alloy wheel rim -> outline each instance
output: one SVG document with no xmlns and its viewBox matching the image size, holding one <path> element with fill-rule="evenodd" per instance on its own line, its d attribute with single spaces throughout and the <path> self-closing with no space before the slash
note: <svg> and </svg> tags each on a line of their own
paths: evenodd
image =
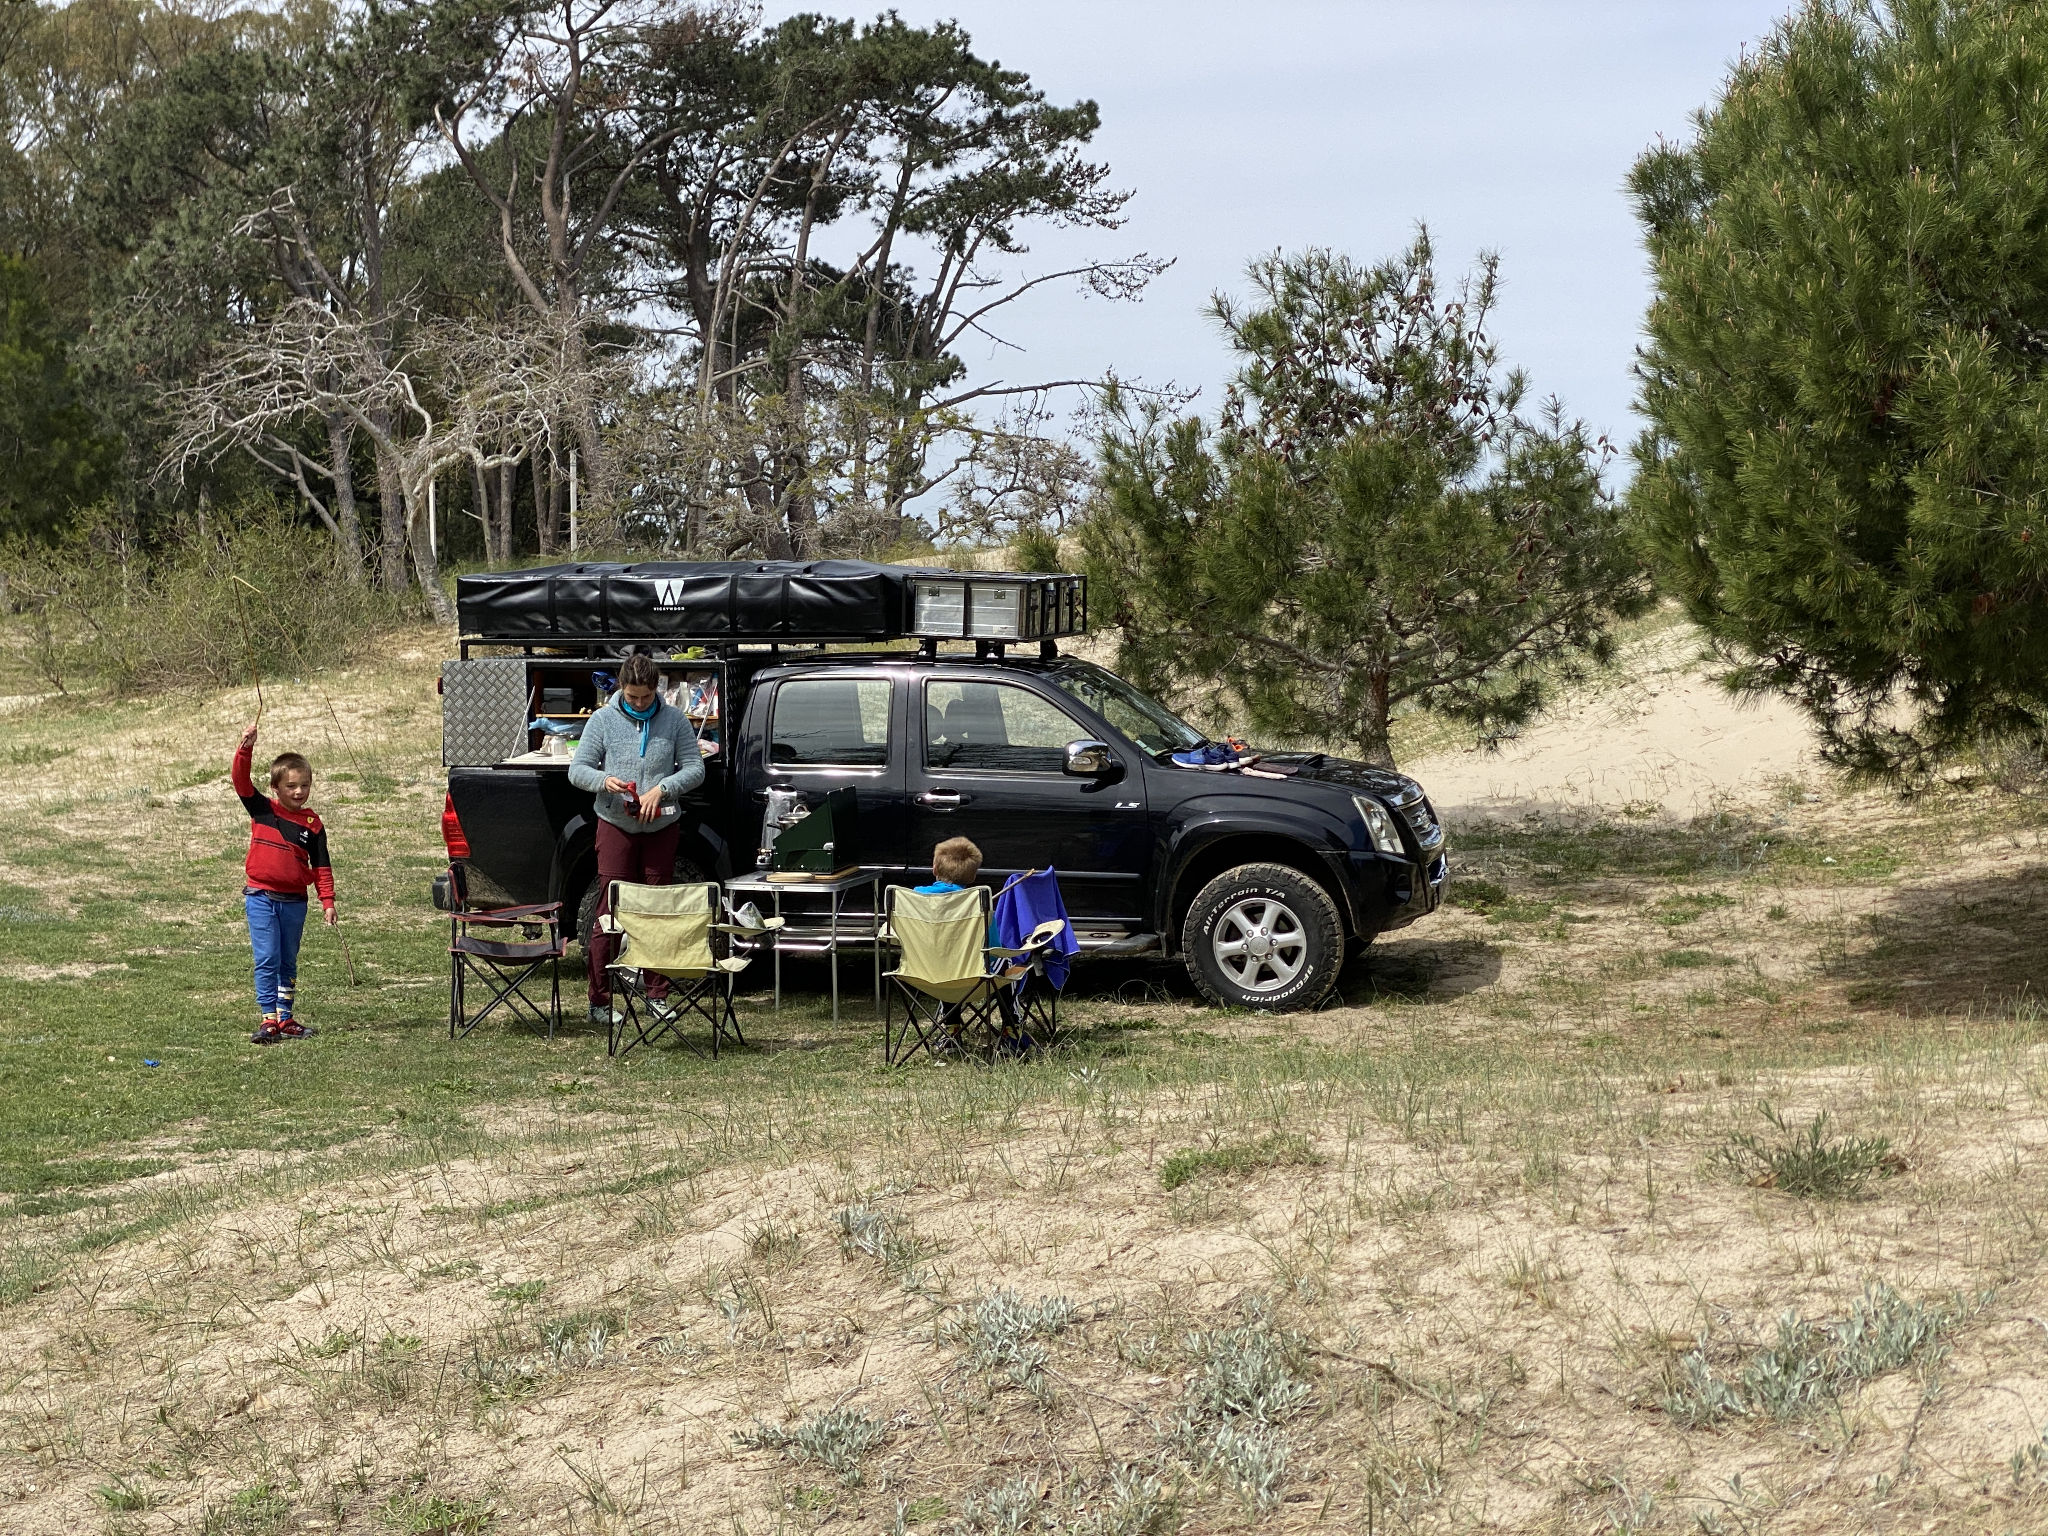
<svg viewBox="0 0 2048 1536">
<path fill-rule="evenodd" d="M 1263 897 L 1248 897 L 1231 904 L 1212 929 L 1212 952 L 1221 970 L 1233 985 L 1250 994 L 1267 994 L 1283 989 L 1299 977 L 1307 962 L 1307 938 L 1297 914 L 1283 902 Z"/>
</svg>

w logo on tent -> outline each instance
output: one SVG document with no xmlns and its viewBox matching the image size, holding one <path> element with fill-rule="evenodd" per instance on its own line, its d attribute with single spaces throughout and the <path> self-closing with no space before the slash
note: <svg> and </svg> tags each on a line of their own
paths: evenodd
<svg viewBox="0 0 2048 1536">
<path fill-rule="evenodd" d="M 657 578 L 654 582 L 656 593 L 656 608 L 661 609 L 680 609 L 683 605 L 683 596 L 686 582 L 681 578 Z"/>
</svg>

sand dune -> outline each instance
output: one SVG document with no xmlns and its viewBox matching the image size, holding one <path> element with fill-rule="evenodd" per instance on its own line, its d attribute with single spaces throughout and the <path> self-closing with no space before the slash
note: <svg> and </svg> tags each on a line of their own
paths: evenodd
<svg viewBox="0 0 2048 1536">
<path fill-rule="evenodd" d="M 1734 700 L 1707 676 L 1693 629 L 1678 625 L 1630 649 L 1607 678 L 1563 702 L 1497 751 L 1470 749 L 1434 753 L 1402 765 L 1426 786 L 1438 808 L 1475 814 L 1512 814 L 1579 809 L 1685 818 L 1782 790 L 1787 779 L 1816 781 L 1827 771 L 1815 756 L 1813 731 L 1796 709 L 1780 699 Z"/>
</svg>

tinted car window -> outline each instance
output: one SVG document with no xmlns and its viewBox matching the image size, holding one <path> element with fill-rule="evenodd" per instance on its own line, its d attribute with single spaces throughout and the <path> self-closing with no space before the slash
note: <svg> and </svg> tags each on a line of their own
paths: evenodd
<svg viewBox="0 0 2048 1536">
<path fill-rule="evenodd" d="M 888 760 L 890 681 L 877 678 L 797 679 L 782 683 L 776 693 L 771 726 L 771 762 L 778 765 L 885 766 Z"/>
<path fill-rule="evenodd" d="M 1065 744 L 1086 734 L 1064 711 L 1026 688 L 991 682 L 932 681 L 925 684 L 925 763 L 927 768 L 1057 773 L 1063 770 Z"/>
</svg>

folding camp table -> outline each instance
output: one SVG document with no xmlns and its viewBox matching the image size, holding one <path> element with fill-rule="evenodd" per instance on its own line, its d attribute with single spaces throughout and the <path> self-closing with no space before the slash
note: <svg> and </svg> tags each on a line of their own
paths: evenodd
<svg viewBox="0 0 2048 1536">
<path fill-rule="evenodd" d="M 773 939 L 774 1008 L 779 1012 L 781 996 L 782 954 L 785 943 L 798 950 L 815 948 L 829 960 L 834 1023 L 840 1018 L 839 956 L 846 941 L 867 936 L 874 953 L 874 1006 L 878 1017 L 881 1011 L 882 946 L 881 939 L 883 871 L 877 868 L 861 868 L 832 878 L 795 882 L 772 881 L 759 874 L 735 877 L 725 882 L 725 891 L 732 900 L 766 894 L 773 899 L 772 917 L 782 918 L 784 896 L 822 895 L 829 898 L 829 932 L 826 938 L 790 937 L 786 927 L 777 931 Z M 857 930 L 842 932 L 841 922 L 846 895 L 865 887 L 870 893 L 870 911 L 844 913 L 848 918 L 869 917 L 868 931 L 864 936 Z"/>
</svg>

